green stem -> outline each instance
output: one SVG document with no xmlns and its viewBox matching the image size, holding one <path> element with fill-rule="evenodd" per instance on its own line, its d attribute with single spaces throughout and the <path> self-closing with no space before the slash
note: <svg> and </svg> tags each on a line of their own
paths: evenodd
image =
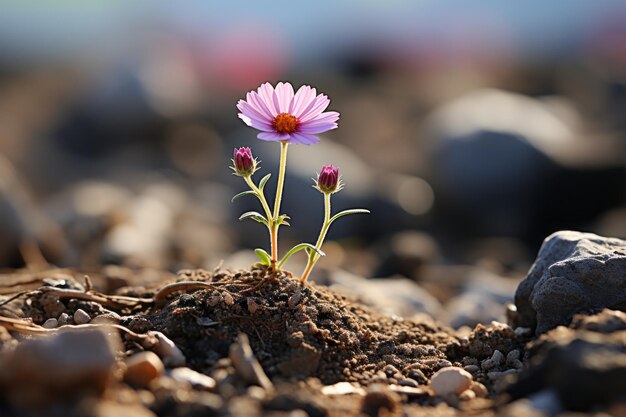
<svg viewBox="0 0 626 417">
<path fill-rule="evenodd" d="M 276 263 L 278 260 L 278 231 L 279 225 L 277 221 L 280 214 L 280 207 L 282 199 L 282 195 L 284 186 L 284 180 L 286 169 L 286 164 L 288 145 L 288 141 L 281 141 L 281 150 L 279 168 L 279 174 L 278 176 L 276 193 L 274 205 L 274 213 L 271 217 L 270 224 L 271 254 L 271 266 L 274 271 L 276 268 Z"/>
<path fill-rule="evenodd" d="M 284 141 L 281 141 L 281 153 L 280 158 L 279 173 L 277 185 L 275 201 L 274 206 L 274 214 L 272 218 L 273 220 L 277 219 L 280 213 L 280 208 L 282 197 L 286 167 L 287 152 L 288 146 L 288 142 Z"/>
<path fill-rule="evenodd" d="M 324 221 L 317 241 L 315 245 L 316 249 L 321 250 L 324 241 L 327 233 L 330 226 L 331 202 L 331 193 L 324 193 L 324 200 L 325 212 Z M 317 252 L 311 251 L 308 262 L 300 278 L 300 282 L 305 283 L 309 275 L 317 261 L 319 260 L 320 256 Z"/>
<path fill-rule="evenodd" d="M 244 177 L 243 177 L 245 181 L 248 185 L 256 194 L 258 198 L 261 203 L 266 215 L 267 219 L 271 219 L 272 216 L 271 211 L 263 193 L 261 191 L 254 183 L 251 178 L 251 176 L 246 176 Z"/>
</svg>

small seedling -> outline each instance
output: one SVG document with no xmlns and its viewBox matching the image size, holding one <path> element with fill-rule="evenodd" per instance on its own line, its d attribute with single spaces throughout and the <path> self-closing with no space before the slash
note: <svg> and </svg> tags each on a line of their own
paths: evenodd
<svg viewBox="0 0 626 417">
<path fill-rule="evenodd" d="M 274 87 L 266 82 L 255 91 L 248 92 L 245 100 L 240 100 L 237 105 L 240 112 L 238 116 L 249 126 L 261 131 L 257 136 L 260 140 L 280 142 L 280 162 L 273 211 L 268 203 L 263 191 L 272 174 L 265 175 L 256 185 L 252 177 L 259 168 L 259 161 L 253 157 L 250 148 L 235 148 L 232 161 L 234 174 L 242 177 L 250 189 L 234 196 L 232 200 L 247 195 L 254 195 L 260 202 L 264 213 L 252 211 L 242 214 L 238 220 L 251 219 L 263 224 L 267 227 L 270 238 L 270 253 L 260 248 L 254 250 L 262 264 L 270 267 L 272 271 L 280 270 L 289 257 L 304 249 L 308 256 L 308 261 L 299 281 L 305 283 L 312 269 L 323 253 L 321 249 L 330 225 L 339 218 L 349 214 L 362 213 L 370 213 L 365 209 L 353 209 L 340 212 L 331 217 L 331 195 L 341 190 L 343 186 L 338 169 L 332 165 L 324 166 L 315 181 L 315 186 L 324 196 L 325 218 L 316 244 L 301 243 L 291 248 L 280 260 L 278 254 L 278 230 L 281 225 L 288 225 L 289 216 L 280 213 L 280 208 L 285 176 L 288 144 L 301 144 L 310 145 L 320 141 L 316 135 L 338 128 L 339 113 L 332 111 L 325 112 L 330 102 L 326 95 L 317 93 L 315 88 L 304 85 L 295 92 L 291 84 L 280 82 Z"/>
</svg>

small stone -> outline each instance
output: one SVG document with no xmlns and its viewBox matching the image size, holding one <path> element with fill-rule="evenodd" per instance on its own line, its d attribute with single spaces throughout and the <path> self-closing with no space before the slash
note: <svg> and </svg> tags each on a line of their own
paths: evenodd
<svg viewBox="0 0 626 417">
<path fill-rule="evenodd" d="M 234 300 L 232 296 L 228 293 L 224 293 L 223 296 L 224 303 L 229 306 L 231 306 L 234 304 Z"/>
<path fill-rule="evenodd" d="M 179 367 L 174 369 L 169 372 L 170 377 L 178 381 L 182 382 L 186 382 L 192 385 L 194 388 L 203 390 L 210 391 L 214 390 L 216 386 L 216 381 L 212 378 L 208 376 L 198 372 L 186 367 Z"/>
<path fill-rule="evenodd" d="M 494 350 L 494 352 L 491 359 L 495 366 L 498 366 L 504 363 L 505 359 L 505 357 L 502 352 L 501 352 L 498 350 Z"/>
<path fill-rule="evenodd" d="M 321 392 L 324 395 L 341 395 L 354 394 L 365 395 L 365 391 L 362 387 L 357 387 L 348 382 L 340 382 L 335 384 L 322 387 Z"/>
<path fill-rule="evenodd" d="M 532 333 L 532 329 L 531 329 L 527 327 L 516 327 L 514 331 L 515 335 L 518 337 L 528 336 Z"/>
<path fill-rule="evenodd" d="M 482 360 L 481 367 L 484 370 L 488 370 L 493 368 L 494 366 L 495 368 L 495 364 L 492 359 L 487 359 L 483 361 Z"/>
<path fill-rule="evenodd" d="M 509 363 L 509 365 L 514 369 L 518 370 L 523 368 L 523 363 L 519 360 L 515 360 Z"/>
<path fill-rule="evenodd" d="M 186 358 L 180 349 L 175 344 L 175 343 L 168 338 L 163 333 L 156 331 L 151 331 L 147 333 L 157 339 L 158 343 L 155 347 L 155 351 L 162 359 L 165 365 L 169 367 L 175 367 L 184 366 L 186 362 Z"/>
<path fill-rule="evenodd" d="M 154 353 L 149 351 L 145 351 L 136 354 L 130 357 L 125 360 L 127 367 L 124 377 L 125 381 L 135 386 L 141 387 L 145 387 L 154 379 L 162 374 L 164 370 L 164 366 L 162 360 Z"/>
<path fill-rule="evenodd" d="M 401 400 L 398 394 L 392 391 L 386 386 L 383 384 L 373 384 L 368 387 L 367 392 L 361 403 L 361 410 L 368 415 L 375 416 L 389 414 L 393 413 L 400 405 Z M 381 412 L 384 409 L 386 413 Z"/>
<path fill-rule="evenodd" d="M 74 323 L 78 325 L 85 324 L 89 323 L 91 320 L 91 318 L 88 313 L 81 309 L 77 309 L 73 315 Z"/>
<path fill-rule="evenodd" d="M 414 387 L 418 387 L 418 386 L 417 382 L 412 379 L 406 378 L 399 378 L 398 381 L 399 385 L 404 386 Z"/>
<path fill-rule="evenodd" d="M 492 380 L 495 380 L 500 378 L 503 374 L 503 372 L 496 371 L 492 371 L 487 373 L 487 377 Z"/>
<path fill-rule="evenodd" d="M 464 391 L 459 395 L 459 399 L 465 401 L 470 400 L 476 398 L 476 394 L 473 390 L 469 389 L 468 389 Z"/>
<path fill-rule="evenodd" d="M 52 329 L 57 327 L 58 325 L 58 320 L 54 318 L 50 318 L 43 323 L 42 327 L 46 328 L 47 329 Z"/>
<path fill-rule="evenodd" d="M 69 319 L 69 315 L 66 313 L 61 313 L 58 319 L 58 327 L 64 326 L 68 324 Z"/>
<path fill-rule="evenodd" d="M 462 368 L 468 372 L 472 373 L 476 372 L 481 368 L 477 365 L 468 365 Z"/>
<path fill-rule="evenodd" d="M 475 381 L 473 381 L 470 387 L 471 390 L 475 392 L 476 396 L 480 398 L 486 398 L 488 395 L 488 391 L 486 387 L 482 383 Z"/>
<path fill-rule="evenodd" d="M 472 379 L 472 375 L 468 372 L 461 368 L 455 367 L 449 367 L 441 369 L 434 374 L 431 379 L 430 385 L 436 395 L 445 396 L 449 394 L 460 394 L 471 386 Z"/>
<path fill-rule="evenodd" d="M 519 360 L 520 356 L 520 351 L 516 349 L 514 349 L 509 352 L 506 357 L 506 362 L 509 364 L 517 360 Z"/>
</svg>

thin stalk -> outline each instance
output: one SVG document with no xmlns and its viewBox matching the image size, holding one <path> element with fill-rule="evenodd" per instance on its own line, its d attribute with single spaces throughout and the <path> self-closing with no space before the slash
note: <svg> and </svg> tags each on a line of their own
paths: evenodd
<svg viewBox="0 0 626 417">
<path fill-rule="evenodd" d="M 284 186 L 284 180 L 286 169 L 286 163 L 288 146 L 288 142 L 284 141 L 281 141 L 281 149 L 279 171 L 274 207 L 274 213 L 270 221 L 271 256 L 271 266 L 272 270 L 276 270 L 276 264 L 278 260 L 278 231 L 279 225 L 276 223 L 280 214 L 280 207 L 282 199 L 282 195 Z"/>
<path fill-rule="evenodd" d="M 272 217 L 271 211 L 263 193 L 261 191 L 254 183 L 251 178 L 251 176 L 246 176 L 244 177 L 243 177 L 245 181 L 249 186 L 256 194 L 258 198 L 261 203 L 267 217 L 269 221 Z"/>
<path fill-rule="evenodd" d="M 324 193 L 324 200 L 325 212 L 324 221 L 317 241 L 315 245 L 316 249 L 321 250 L 324 241 L 330 225 L 331 203 L 331 193 Z M 317 261 L 319 260 L 320 256 L 317 252 L 312 251 L 310 252 L 308 262 L 300 278 L 300 282 L 305 283 L 312 270 Z"/>
</svg>

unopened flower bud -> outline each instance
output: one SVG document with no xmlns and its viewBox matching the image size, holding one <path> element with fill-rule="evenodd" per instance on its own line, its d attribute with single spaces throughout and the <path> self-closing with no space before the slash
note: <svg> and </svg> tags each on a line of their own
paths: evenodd
<svg viewBox="0 0 626 417">
<path fill-rule="evenodd" d="M 250 148 L 246 147 L 240 148 L 234 148 L 233 158 L 234 170 L 237 175 L 242 176 L 249 176 L 253 174 L 256 169 L 256 162 L 252 155 Z"/>
<path fill-rule="evenodd" d="M 323 167 L 318 177 L 316 187 L 318 190 L 324 193 L 333 193 L 339 191 L 341 188 L 341 182 L 339 176 L 339 171 L 337 167 L 333 167 L 332 165 L 328 165 Z"/>
</svg>

